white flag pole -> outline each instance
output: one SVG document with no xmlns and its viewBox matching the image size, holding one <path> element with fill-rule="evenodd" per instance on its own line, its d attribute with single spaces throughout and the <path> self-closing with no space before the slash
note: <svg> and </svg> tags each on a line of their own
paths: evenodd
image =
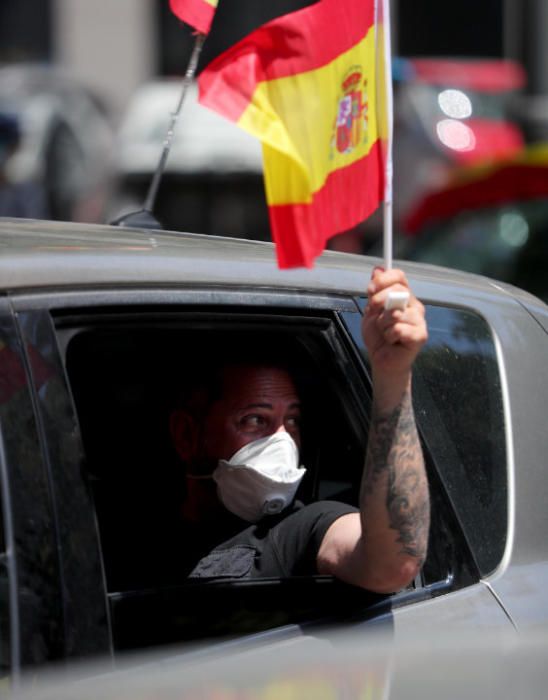
<svg viewBox="0 0 548 700">
<path fill-rule="evenodd" d="M 385 179 L 384 190 L 383 217 L 383 253 L 385 270 L 392 270 L 393 262 L 393 97 L 392 74 L 392 57 L 390 11 L 389 0 L 376 0 L 382 3 L 383 46 L 384 54 L 381 58 L 384 62 L 384 70 L 385 116 L 386 140 L 384 166 L 385 170 L 384 175 Z M 409 293 L 404 291 L 400 292 L 394 291 L 388 294 L 385 304 L 385 309 L 405 309 L 409 300 Z"/>
<path fill-rule="evenodd" d="M 383 244 L 384 266 L 386 270 L 392 269 L 393 260 L 393 102 L 391 34 L 389 0 L 380 0 L 382 4 L 383 44 L 384 54 L 380 59 L 384 59 L 384 76 L 385 82 L 384 89 L 386 102 L 385 106 L 386 130 L 385 171 L 384 199 L 383 210 Z"/>
</svg>

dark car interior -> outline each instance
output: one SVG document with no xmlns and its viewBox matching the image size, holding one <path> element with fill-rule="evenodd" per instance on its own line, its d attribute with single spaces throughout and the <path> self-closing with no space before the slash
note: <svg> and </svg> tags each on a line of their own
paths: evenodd
<svg viewBox="0 0 548 700">
<path fill-rule="evenodd" d="M 172 524 L 178 516 L 185 488 L 184 469 L 172 445 L 168 428 L 169 416 L 189 381 L 228 357 L 274 354 L 287 360 L 303 400 L 302 451 L 301 460 L 308 470 L 296 497 L 304 502 L 327 498 L 356 504 L 365 448 L 369 395 L 358 373 L 343 365 L 331 318 L 312 315 L 305 319 L 291 311 L 282 316 L 237 313 L 219 314 L 188 312 L 133 316 L 114 313 L 70 331 L 66 357 L 67 369 L 78 414 L 86 456 L 86 473 L 93 493 L 101 537 L 106 578 L 114 617 L 126 620 L 115 628 L 124 631 L 116 641 L 122 647 L 180 638 L 257 629 L 308 617 L 318 607 L 317 592 L 333 583 L 329 581 L 261 581 L 261 585 L 241 581 L 238 586 L 212 580 L 209 586 L 190 584 L 179 576 L 175 561 L 184 557 L 184 543 L 174 541 Z M 132 629 L 136 606 L 139 611 L 139 629 Z M 197 599 L 201 599 L 199 620 L 194 614 Z M 180 587 L 192 588 L 182 599 Z M 242 616 L 241 605 L 252 607 Z M 222 605 L 223 615 L 212 613 Z M 149 625 L 142 624 L 149 610 Z M 273 589 L 266 598 L 266 587 Z M 271 601 L 265 611 L 264 600 Z M 324 604 L 322 615 L 329 613 Z"/>
<path fill-rule="evenodd" d="M 218 310 L 192 307 L 176 309 L 105 310 L 95 316 L 73 314 L 63 322 L 60 338 L 66 354 L 66 367 L 79 420 L 86 458 L 85 473 L 93 496 L 99 528 L 115 649 L 122 650 L 211 637 L 229 638 L 291 624 L 307 625 L 374 616 L 379 604 L 391 606 L 388 597 L 375 595 L 323 576 L 251 580 L 188 580 L 178 565 L 185 557 L 184 543 L 177 539 L 176 523 L 185 489 L 184 469 L 172 445 L 168 428 L 169 415 L 195 377 L 230 357 L 279 357 L 290 368 L 303 403 L 301 462 L 308 468 L 296 498 L 306 503 L 326 498 L 356 505 L 366 446 L 371 394 L 362 359 L 335 315 L 325 311 L 268 310 Z M 473 576 L 468 549 L 432 465 L 428 464 L 431 473 L 433 533 L 428 560 L 419 585 L 429 597 L 435 588 L 455 585 L 455 576 L 467 581 Z"/>
</svg>

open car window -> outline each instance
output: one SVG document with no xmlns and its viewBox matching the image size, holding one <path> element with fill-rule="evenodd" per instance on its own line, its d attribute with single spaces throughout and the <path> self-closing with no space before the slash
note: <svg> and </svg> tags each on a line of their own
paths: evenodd
<svg viewBox="0 0 548 700">
<path fill-rule="evenodd" d="M 168 311 L 140 309 L 140 313 L 115 312 L 63 319 L 58 331 L 84 444 L 86 475 L 92 489 L 98 521 L 116 647 L 123 648 L 220 635 L 240 634 L 340 613 L 349 607 L 350 596 L 325 594 L 326 586 L 340 585 L 328 577 L 308 577 L 304 580 L 257 580 L 236 582 L 215 580 L 197 583 L 186 580 L 184 560 L 188 548 L 178 537 L 176 524 L 186 487 L 184 469 L 169 438 L 169 415 L 195 373 L 219 364 L 225 354 L 275 348 L 292 368 L 303 406 L 301 463 L 308 469 L 296 497 L 305 504 L 325 499 L 356 505 L 366 443 L 370 396 L 367 381 L 350 354 L 345 351 L 339 320 L 331 311 L 302 313 L 293 309 L 254 311 L 182 308 Z M 364 602 L 364 592 L 355 590 L 355 596 Z"/>
<path fill-rule="evenodd" d="M 273 348 L 290 363 L 303 403 L 301 462 L 308 468 L 296 497 L 305 504 L 326 499 L 356 506 L 365 455 L 371 397 L 369 380 L 355 335 L 361 317 L 357 309 L 340 315 L 327 309 L 186 307 L 126 309 L 107 309 L 95 314 L 76 313 L 57 319 L 58 334 L 83 439 L 86 477 L 92 490 L 100 534 L 114 644 L 118 650 L 214 637 L 232 637 L 293 624 L 339 622 L 355 615 L 376 616 L 376 606 L 386 599 L 322 576 L 229 580 L 188 581 L 183 563 L 188 549 L 175 527 L 185 490 L 185 471 L 171 443 L 168 427 L 170 410 L 197 368 L 217 365 L 227 351 Z M 425 445 L 432 494 L 433 533 L 424 572 L 407 593 L 417 596 L 432 596 L 477 580 L 477 573 L 462 526 L 451 507 L 451 495 Z"/>
</svg>

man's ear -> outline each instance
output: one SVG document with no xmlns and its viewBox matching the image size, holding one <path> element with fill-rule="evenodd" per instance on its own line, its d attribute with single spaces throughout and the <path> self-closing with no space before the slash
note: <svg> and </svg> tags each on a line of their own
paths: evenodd
<svg viewBox="0 0 548 700">
<path fill-rule="evenodd" d="M 169 419 L 170 432 L 173 444 L 179 456 L 183 461 L 188 462 L 192 460 L 196 455 L 198 450 L 198 441 L 199 431 L 197 423 L 194 417 L 187 411 L 183 409 L 179 409 L 172 412 Z"/>
</svg>

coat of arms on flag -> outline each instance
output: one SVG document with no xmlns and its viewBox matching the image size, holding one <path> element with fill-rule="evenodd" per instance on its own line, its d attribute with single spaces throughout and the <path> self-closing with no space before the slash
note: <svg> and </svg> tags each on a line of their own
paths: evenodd
<svg viewBox="0 0 548 700">
<path fill-rule="evenodd" d="M 367 81 L 360 66 L 353 66 L 343 80 L 341 85 L 342 95 L 338 102 L 337 117 L 331 146 L 341 153 L 350 153 L 361 143 L 367 143 L 368 137 L 368 108 Z"/>
</svg>

